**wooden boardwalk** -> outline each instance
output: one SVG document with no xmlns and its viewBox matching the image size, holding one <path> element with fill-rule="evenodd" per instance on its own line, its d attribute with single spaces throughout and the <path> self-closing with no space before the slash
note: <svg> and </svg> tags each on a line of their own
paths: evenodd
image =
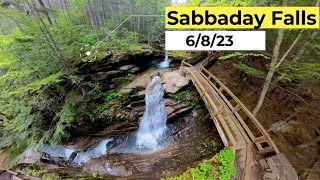
<svg viewBox="0 0 320 180">
<path fill-rule="evenodd" d="M 197 89 L 207 108 L 215 124 L 223 142 L 226 147 L 230 147 L 234 152 L 236 156 L 235 164 L 237 171 L 237 175 L 232 179 L 255 179 L 294 180 L 298 179 L 297 174 L 283 154 L 280 152 L 268 133 L 259 122 L 238 98 L 217 78 L 204 68 L 208 62 L 209 58 L 194 66 L 184 61 L 183 60 L 180 69 L 190 77 L 194 85 Z"/>
</svg>

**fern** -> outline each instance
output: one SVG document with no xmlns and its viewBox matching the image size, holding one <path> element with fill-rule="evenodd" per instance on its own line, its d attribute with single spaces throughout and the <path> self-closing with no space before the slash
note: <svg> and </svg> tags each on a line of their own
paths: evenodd
<svg viewBox="0 0 320 180">
<path fill-rule="evenodd" d="M 233 64 L 234 66 L 235 67 L 246 74 L 250 75 L 248 76 L 263 78 L 265 76 L 265 72 L 262 71 L 251 67 L 245 64 L 241 63 L 237 63 Z"/>
<path fill-rule="evenodd" d="M 271 58 L 263 54 L 257 53 L 245 53 L 239 52 L 235 52 L 233 53 L 222 56 L 219 57 L 218 60 L 227 60 L 233 58 L 237 58 L 242 59 L 248 57 L 260 57 L 265 59 L 269 59 Z"/>
</svg>

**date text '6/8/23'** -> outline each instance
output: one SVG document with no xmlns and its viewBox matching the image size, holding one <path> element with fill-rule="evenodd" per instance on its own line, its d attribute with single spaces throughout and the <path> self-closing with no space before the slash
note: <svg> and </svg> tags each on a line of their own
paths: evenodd
<svg viewBox="0 0 320 180">
<path fill-rule="evenodd" d="M 256 50 L 258 51 L 265 50 L 266 36 L 265 31 L 166 31 L 166 38 L 165 49 L 168 50 L 228 50 L 232 51 L 237 50 Z"/>
</svg>

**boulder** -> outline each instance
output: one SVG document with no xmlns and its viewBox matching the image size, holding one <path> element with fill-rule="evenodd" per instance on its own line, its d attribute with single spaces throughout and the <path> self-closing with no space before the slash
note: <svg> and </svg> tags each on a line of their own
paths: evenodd
<svg viewBox="0 0 320 180">
<path fill-rule="evenodd" d="M 293 130 L 293 126 L 288 123 L 284 121 L 279 121 L 275 123 L 271 125 L 271 126 L 268 130 L 269 132 L 278 133 L 287 133 Z"/>
<path fill-rule="evenodd" d="M 32 149 L 28 149 L 30 150 L 26 150 L 21 156 L 18 164 L 34 164 L 38 162 L 40 162 L 41 156 L 42 158 L 42 153 L 34 150 Z"/>
<path fill-rule="evenodd" d="M 162 75 L 162 83 L 165 90 L 165 92 L 170 93 L 175 93 L 180 89 L 185 86 L 189 83 L 189 79 L 186 78 L 182 76 L 179 70 L 175 70 L 177 71 L 167 72 L 163 74 Z"/>
</svg>

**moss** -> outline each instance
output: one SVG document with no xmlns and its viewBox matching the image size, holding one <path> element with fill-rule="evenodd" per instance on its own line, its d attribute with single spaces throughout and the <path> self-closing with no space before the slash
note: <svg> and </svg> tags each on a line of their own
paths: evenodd
<svg viewBox="0 0 320 180">
<path fill-rule="evenodd" d="M 191 106 L 191 107 L 195 107 L 199 105 L 200 101 L 200 98 L 198 92 L 193 89 L 189 88 L 185 90 L 177 93 L 169 93 L 168 96 L 176 101 L 180 103 L 184 103 Z M 192 99 L 189 98 L 187 97 L 192 97 Z"/>
<path fill-rule="evenodd" d="M 207 160 L 205 160 L 199 164 L 195 167 L 189 169 L 180 175 L 173 177 L 165 178 L 161 178 L 161 180 L 214 180 L 218 179 L 223 180 L 229 180 L 231 176 L 235 176 L 236 170 L 233 164 L 235 157 L 231 149 L 224 149 L 211 159 Z M 214 149 L 214 145 L 213 143 L 213 147 Z"/>
<path fill-rule="evenodd" d="M 38 177 L 42 177 L 44 173 L 43 171 L 34 167 L 29 167 L 25 169 L 27 174 L 31 176 Z"/>
</svg>

